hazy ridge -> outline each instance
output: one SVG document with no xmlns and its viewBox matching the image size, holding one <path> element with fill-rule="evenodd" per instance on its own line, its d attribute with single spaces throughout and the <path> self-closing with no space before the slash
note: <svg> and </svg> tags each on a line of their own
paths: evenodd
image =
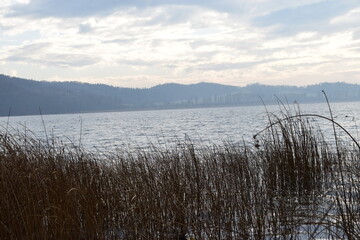
<svg viewBox="0 0 360 240">
<path fill-rule="evenodd" d="M 325 83 L 303 87 L 285 86 L 272 86 L 257 84 L 249 85 L 245 87 L 238 87 L 204 82 L 195 84 L 185 85 L 172 83 L 160 85 L 147 89 L 114 87 L 102 84 L 91 84 L 75 82 L 56 82 L 36 81 L 2 75 L 0 75 L 0 116 L 15 115 L 29 115 L 42 113 L 43 114 L 57 114 L 83 112 L 108 111 L 166 108 L 200 107 L 262 104 L 262 100 L 267 104 L 277 103 L 279 99 L 290 102 L 297 101 L 301 103 L 325 101 L 321 90 L 325 90 L 331 101 L 360 101 L 360 85 L 344 83 Z"/>
</svg>

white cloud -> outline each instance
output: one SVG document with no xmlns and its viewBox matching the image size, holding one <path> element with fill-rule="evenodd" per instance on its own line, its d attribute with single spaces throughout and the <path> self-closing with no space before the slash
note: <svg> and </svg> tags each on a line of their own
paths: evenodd
<svg viewBox="0 0 360 240">
<path fill-rule="evenodd" d="M 296 7 L 303 10 L 324 1 L 311 0 L 303 1 L 267 0 L 225 1 L 222 9 L 220 2 L 210 1 L 208 6 L 197 1 L 163 5 L 158 2 L 151 6 L 140 8 L 133 7 L 141 1 L 125 6 L 116 5 L 115 9 L 101 14 L 92 8 L 85 14 L 64 16 L 64 10 L 70 6 L 72 1 L 65 1 L 68 5 L 60 7 L 57 14 L 50 12 L 41 13 L 34 10 L 46 9 L 56 3 L 52 0 L 34 0 L 28 3 L 32 17 L 26 14 L 25 8 L 11 6 L 10 0 L 0 12 L 1 29 L 0 38 L 0 59 L 6 71 L 17 70 L 18 75 L 25 77 L 30 67 L 34 72 L 30 77 L 35 79 L 62 80 L 73 80 L 108 83 L 120 86 L 150 86 L 170 81 L 188 83 L 202 81 L 208 81 L 239 85 L 255 82 L 274 83 L 295 81 L 291 84 L 303 84 L 299 76 L 312 76 L 311 79 L 324 79 L 331 74 L 339 76 L 341 72 L 353 72 L 360 71 L 355 64 L 360 52 L 355 50 L 360 46 L 356 36 L 360 29 L 357 24 L 360 20 L 352 21 L 358 16 L 359 8 L 354 8 L 339 16 L 331 18 L 338 11 L 334 10 L 335 3 L 329 7 L 328 15 L 321 20 L 323 24 L 345 26 L 340 28 L 317 28 L 310 27 L 299 19 L 299 25 L 295 25 L 296 31 L 290 31 L 285 34 L 273 34 L 275 30 L 292 27 L 284 19 L 276 20 L 267 26 L 254 25 L 254 17 L 263 16 L 278 16 L 280 11 L 289 15 Z M 9 11 L 23 9 L 24 14 L 11 15 Z M 112 5 L 112 0 L 105 0 L 106 8 Z"/>
<path fill-rule="evenodd" d="M 360 8 L 355 8 L 357 9 L 353 9 L 345 14 L 334 18 L 329 22 L 332 24 L 353 24 L 351 25 L 355 24 L 355 26 L 359 24 L 360 22 Z"/>
</svg>

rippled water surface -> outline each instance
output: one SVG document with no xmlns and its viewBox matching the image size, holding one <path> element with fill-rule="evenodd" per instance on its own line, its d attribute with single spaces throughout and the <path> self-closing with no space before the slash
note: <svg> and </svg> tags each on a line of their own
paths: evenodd
<svg viewBox="0 0 360 240">
<path fill-rule="evenodd" d="M 262 106 L 244 106 L 238 107 L 162 110 L 121 112 L 93 113 L 33 116 L 0 117 L 0 124 L 3 130 L 25 132 L 25 128 L 30 130 L 40 138 L 55 138 L 66 143 L 73 142 L 76 146 L 80 143 L 89 150 L 108 150 L 142 148 L 147 148 L 152 144 L 156 146 L 161 145 L 170 146 L 178 142 L 182 142 L 188 137 L 195 143 L 207 145 L 212 144 L 220 144 L 225 141 L 232 142 L 251 142 L 253 135 L 264 128 L 267 124 L 266 109 Z M 331 104 L 335 120 L 350 131 L 357 138 L 357 120 L 360 124 L 360 101 L 350 103 L 335 103 Z M 319 114 L 329 117 L 329 113 L 326 103 L 319 104 L 300 104 L 301 112 Z M 332 125 L 325 121 L 317 121 L 324 132 L 331 132 Z M 279 113 L 279 106 L 267 106 L 267 110 L 272 113 Z M 292 110 L 298 106 L 291 105 Z"/>
</svg>

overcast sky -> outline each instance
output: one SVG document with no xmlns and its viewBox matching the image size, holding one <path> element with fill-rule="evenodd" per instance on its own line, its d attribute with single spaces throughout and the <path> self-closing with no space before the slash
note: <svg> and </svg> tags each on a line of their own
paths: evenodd
<svg viewBox="0 0 360 240">
<path fill-rule="evenodd" d="M 108 84 L 125 87 L 147 87 L 169 82 L 189 84 L 203 81 L 242 86 L 253 83 L 299 85 L 343 81 L 351 83 L 360 83 L 360 0 L 185 0 L 181 1 L 171 0 L 0 0 L 0 73 L 38 80 L 73 81 Z"/>
</svg>

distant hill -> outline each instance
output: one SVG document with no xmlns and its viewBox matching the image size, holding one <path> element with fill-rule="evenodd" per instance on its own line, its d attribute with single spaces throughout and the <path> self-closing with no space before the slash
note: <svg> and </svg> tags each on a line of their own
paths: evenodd
<svg viewBox="0 0 360 240">
<path fill-rule="evenodd" d="M 176 84 L 165 84 L 146 89 L 124 88 L 110 86 L 102 84 L 90 84 L 75 82 L 57 82 L 35 81 L 12 77 L 0 74 L 0 116 L 7 116 L 11 109 L 11 115 L 28 115 L 39 114 L 41 109 L 42 114 L 53 114 L 102 111 L 114 111 L 144 109 L 165 108 L 201 107 L 216 106 L 243 105 L 256 105 L 261 104 L 261 100 L 268 104 L 276 103 L 278 98 L 292 102 L 296 100 L 300 102 L 313 102 L 324 101 L 321 90 L 325 90 L 331 101 L 360 101 L 360 85 L 341 83 L 326 83 L 304 87 L 280 86 L 271 86 L 255 84 L 244 87 L 239 87 L 210 83 L 201 83 L 188 85 Z"/>
</svg>

